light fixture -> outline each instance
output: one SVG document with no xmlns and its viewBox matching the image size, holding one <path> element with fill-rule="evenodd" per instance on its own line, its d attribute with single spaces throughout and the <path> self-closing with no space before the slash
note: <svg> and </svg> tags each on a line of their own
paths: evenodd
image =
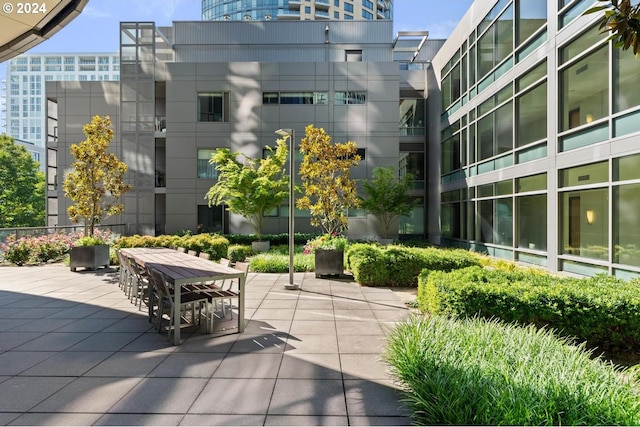
<svg viewBox="0 0 640 427">
<path fill-rule="evenodd" d="M 289 138 L 289 154 L 290 158 L 289 167 L 289 283 L 285 285 L 285 289 L 292 290 L 296 290 L 300 288 L 298 284 L 294 283 L 294 200 L 294 166 L 295 158 L 294 154 L 295 142 L 295 131 L 292 129 L 279 129 L 275 131 L 275 133 L 285 138 Z"/>
<path fill-rule="evenodd" d="M 592 225 L 595 219 L 595 214 L 594 210 L 587 210 L 586 213 L 586 218 L 587 224 Z"/>
<path fill-rule="evenodd" d="M 586 114 L 586 123 L 591 123 L 593 120 L 593 115 L 591 114 Z"/>
</svg>

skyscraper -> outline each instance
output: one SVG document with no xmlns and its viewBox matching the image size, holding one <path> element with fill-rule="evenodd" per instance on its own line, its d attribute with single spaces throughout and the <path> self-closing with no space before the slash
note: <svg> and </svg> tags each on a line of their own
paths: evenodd
<svg viewBox="0 0 640 427">
<path fill-rule="evenodd" d="M 248 0 L 202 0 L 202 19 L 206 21 L 223 20 L 300 20 L 363 20 L 392 19 L 393 13 L 393 0 Z"/>
</svg>

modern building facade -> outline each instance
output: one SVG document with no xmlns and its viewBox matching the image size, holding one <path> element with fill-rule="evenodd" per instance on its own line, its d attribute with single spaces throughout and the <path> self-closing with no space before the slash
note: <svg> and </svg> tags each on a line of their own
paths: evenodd
<svg viewBox="0 0 640 427">
<path fill-rule="evenodd" d="M 499 257 L 545 267 L 552 271 L 583 275 L 607 273 L 622 277 L 637 276 L 640 272 L 640 215 L 640 95 L 636 86 L 640 63 L 632 54 L 615 48 L 597 29 L 598 15 L 582 15 L 595 2 L 591 0 L 534 1 L 524 0 L 477 0 L 433 60 L 434 77 L 429 82 L 429 183 L 440 190 L 429 193 L 429 230 L 440 230 L 429 237 L 435 243 L 474 249 Z"/>
<path fill-rule="evenodd" d="M 202 21 L 229 20 L 237 21 L 258 20 L 359 20 L 393 19 L 393 0 L 249 0 L 202 0 Z"/>
<path fill-rule="evenodd" d="M 215 167 L 208 162 L 216 148 L 226 147 L 253 157 L 262 156 L 266 146 L 275 146 L 277 129 L 294 129 L 297 144 L 309 124 L 324 128 L 336 141 L 356 141 L 362 161 L 351 175 L 357 179 L 369 178 L 375 166 L 393 166 L 416 176 L 415 196 L 421 201 L 411 218 L 404 218 L 397 230 L 405 237 L 424 238 L 425 92 L 425 63 L 411 55 L 401 63 L 394 61 L 394 45 L 406 47 L 407 43 L 424 44 L 424 32 L 393 43 L 393 21 L 273 21 L 175 22 L 171 28 L 158 28 L 152 23 L 121 23 L 120 81 L 49 82 L 46 87 L 50 130 L 48 148 L 49 165 L 48 225 L 69 223 L 66 212 L 69 202 L 60 188 L 64 173 L 71 163 L 68 145 L 83 140 L 82 127 L 94 115 L 109 115 L 116 127 L 113 149 L 130 168 L 126 178 L 133 188 L 124 199 L 125 213 L 111 221 L 127 225 L 126 233 L 155 234 L 176 232 L 181 230 L 244 233 L 252 232 L 243 218 L 228 214 L 220 207 L 208 207 L 205 195 L 217 178 Z M 375 218 L 357 209 L 350 212 L 350 236 L 373 237 L 379 234 Z M 276 233 L 288 230 L 288 208 L 286 204 L 266 218 L 264 233 Z M 312 232 L 308 211 L 296 211 L 296 230 Z"/>
<path fill-rule="evenodd" d="M 44 148 L 46 144 L 46 101 L 45 84 L 49 81 L 119 81 L 119 53 L 51 53 L 49 54 L 22 54 L 10 60 L 7 67 L 7 77 L 3 88 L 5 95 L 5 105 L 0 124 L 2 131 L 13 137 L 30 143 L 38 147 Z"/>
<path fill-rule="evenodd" d="M 412 216 L 399 223 L 399 232 L 440 245 L 467 248 L 557 272 L 579 275 L 609 273 L 622 278 L 640 275 L 640 128 L 640 96 L 634 85 L 640 64 L 633 54 L 616 49 L 597 29 L 598 15 L 582 15 L 595 0 L 477 0 L 445 43 L 391 41 L 392 21 L 324 22 L 273 21 L 177 23 L 169 30 L 142 23 L 121 24 L 121 82 L 47 85 L 52 122 L 57 121 L 58 137 L 50 140 L 57 149 L 58 171 L 69 165 L 67 144 L 81 139 L 79 123 L 89 121 L 91 114 L 109 114 L 118 118 L 116 149 L 132 170 L 129 178 L 135 189 L 126 202 L 126 214 L 116 220 L 130 225 L 128 231 L 142 233 L 174 232 L 180 229 L 249 232 L 246 222 L 205 205 L 204 194 L 217 178 L 208 160 L 213 149 L 226 146 L 254 157 L 274 143 L 275 129 L 292 128 L 299 139 L 308 123 L 323 127 L 337 140 L 356 140 L 364 158 L 355 178 L 368 178 L 375 166 L 398 166 L 417 176 L 415 195 L 422 201 Z M 350 236 L 375 237 L 375 220 L 365 212 L 350 212 Z M 287 231 L 286 205 L 269 218 L 266 232 Z M 58 190 L 49 192 L 58 204 L 50 204 L 51 218 L 63 223 L 66 203 Z M 296 229 L 311 230 L 304 212 L 297 212 Z"/>
</svg>

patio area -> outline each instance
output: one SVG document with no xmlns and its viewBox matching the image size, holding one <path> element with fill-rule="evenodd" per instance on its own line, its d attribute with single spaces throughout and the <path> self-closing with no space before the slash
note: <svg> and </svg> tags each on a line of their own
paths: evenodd
<svg viewBox="0 0 640 427">
<path fill-rule="evenodd" d="M 248 273 L 246 288 L 246 330 L 236 334 L 237 319 L 218 322 L 216 334 L 205 334 L 204 324 L 197 330 L 183 330 L 183 343 L 175 347 L 148 322 L 146 312 L 133 305 L 118 286 L 117 269 L 72 272 L 61 263 L 35 267 L 0 267 L 0 425 L 409 425 L 408 412 L 399 401 L 401 397 L 382 359 L 386 330 L 410 314 L 403 302 L 403 295 L 386 288 L 367 288 L 346 280 L 316 279 L 313 273 L 295 273 L 302 290 L 284 290 L 289 275 Z"/>
</svg>

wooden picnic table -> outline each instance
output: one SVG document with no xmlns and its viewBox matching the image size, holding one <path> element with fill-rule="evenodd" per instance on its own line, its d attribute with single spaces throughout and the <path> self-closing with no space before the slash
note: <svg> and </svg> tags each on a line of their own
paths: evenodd
<svg viewBox="0 0 640 427">
<path fill-rule="evenodd" d="M 181 287 L 188 284 L 239 279 L 238 312 L 238 333 L 244 332 L 245 282 L 246 273 L 218 263 L 171 249 L 165 248 L 124 248 L 120 250 L 122 254 L 135 260 L 138 264 L 155 270 L 165 275 L 175 288 L 175 298 L 173 319 L 175 324 L 169 326 L 174 328 L 173 345 L 179 345 L 181 341 L 180 336 L 180 301 Z"/>
</svg>

